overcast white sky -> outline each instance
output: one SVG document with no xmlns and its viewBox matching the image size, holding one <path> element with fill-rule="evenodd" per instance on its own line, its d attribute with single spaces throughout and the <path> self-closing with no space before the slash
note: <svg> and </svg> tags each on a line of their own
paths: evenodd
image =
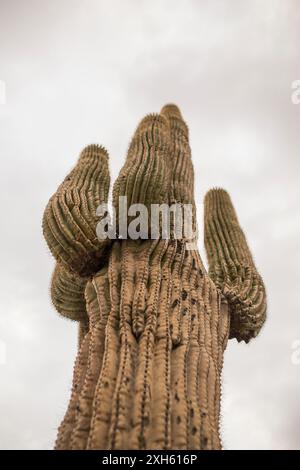
<svg viewBox="0 0 300 470">
<path fill-rule="evenodd" d="M 300 2 L 296 0 L 197 0 L 193 1 L 135 0 L 0 0 L 0 79 L 6 83 L 6 104 L 0 104 L 0 189 L 1 193 L 0 272 L 0 449 L 52 449 L 57 427 L 67 406 L 77 343 L 77 325 L 59 317 L 50 304 L 49 285 L 53 262 L 41 233 L 42 212 L 49 197 L 75 162 L 80 150 L 89 143 L 100 143 L 106 146 L 110 154 L 111 175 L 115 178 L 123 162 L 129 140 L 139 119 L 146 113 L 159 111 L 162 105 L 171 101 L 179 105 L 189 126 L 195 171 L 196 198 L 199 204 L 198 219 L 202 223 L 204 193 L 212 186 L 222 186 L 230 192 L 258 266 L 267 286 L 269 301 L 268 320 L 260 336 L 247 346 L 231 340 L 226 351 L 223 379 L 222 436 L 225 449 L 245 448 L 300 449 L 300 365 L 292 364 L 293 341 L 300 340 L 299 247 L 300 225 L 299 208 L 300 132 L 300 106 L 291 103 L 291 83 L 300 78 Z"/>
</svg>

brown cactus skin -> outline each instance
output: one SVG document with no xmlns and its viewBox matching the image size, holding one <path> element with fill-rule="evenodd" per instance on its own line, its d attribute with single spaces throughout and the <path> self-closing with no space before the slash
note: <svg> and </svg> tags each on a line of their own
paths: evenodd
<svg viewBox="0 0 300 470">
<path fill-rule="evenodd" d="M 88 321 L 88 332 L 85 319 L 76 312 L 70 313 L 69 291 L 60 302 L 54 297 L 60 312 L 80 321 L 81 336 L 80 347 L 75 365 L 72 391 L 69 406 L 58 433 L 55 449 L 221 449 L 219 427 L 220 403 L 220 380 L 224 352 L 229 334 L 248 340 L 250 328 L 243 315 L 250 314 L 252 320 L 255 312 L 239 307 L 235 310 L 238 300 L 243 307 L 243 291 L 236 290 L 243 283 L 249 288 L 246 277 L 227 277 L 225 286 L 224 280 L 231 262 L 226 250 L 235 250 L 234 263 L 239 274 L 244 262 L 252 260 L 250 253 L 233 216 L 231 206 L 227 205 L 220 225 L 214 198 L 210 192 L 206 197 L 205 230 L 211 277 L 206 273 L 198 251 L 187 249 L 190 239 L 116 240 L 109 247 L 108 255 L 99 260 L 99 269 L 94 273 L 95 263 L 77 271 L 91 272 L 89 279 L 72 274 L 72 289 L 77 276 L 78 295 L 84 296 Z M 188 138 L 188 130 L 176 105 L 166 105 L 159 115 L 150 115 L 141 121 L 131 142 L 126 161 L 114 186 L 113 194 L 115 207 L 119 196 L 127 196 L 129 204 L 138 202 L 150 207 L 150 203 L 191 203 L 195 209 L 193 190 L 193 168 Z M 55 293 L 61 292 L 61 266 L 66 265 L 74 271 L 74 262 L 62 256 L 55 271 Z M 257 306 L 256 277 L 250 295 Z M 71 276 L 67 270 L 64 277 Z M 252 261 L 251 268 L 256 272 Z"/>
<path fill-rule="evenodd" d="M 88 317 L 87 315 L 85 319 L 80 321 L 79 323 L 78 336 L 78 346 L 80 349 L 83 340 L 89 331 L 89 324 Z"/>
</svg>

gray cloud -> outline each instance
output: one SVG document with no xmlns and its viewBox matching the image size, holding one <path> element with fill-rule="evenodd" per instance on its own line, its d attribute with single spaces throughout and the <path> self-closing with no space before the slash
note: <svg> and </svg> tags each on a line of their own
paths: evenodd
<svg viewBox="0 0 300 470">
<path fill-rule="evenodd" d="M 202 218 L 202 201 L 206 190 L 213 186 L 222 186 L 230 191 L 256 260 L 267 286 L 269 298 L 269 318 L 260 336 L 248 346 L 231 342 L 226 350 L 223 382 L 222 434 L 225 448 L 300 448 L 299 404 L 300 366 L 291 364 L 292 342 L 300 338 L 299 259 L 298 241 L 300 236 L 299 199 L 300 105 L 291 104 L 291 82 L 300 78 L 300 9 L 297 1 L 196 1 L 174 2 L 121 0 L 113 2 L 78 0 L 29 1 L 3 0 L 0 6 L 0 79 L 6 82 L 7 104 L 0 106 L 1 199 L 0 340 L 6 343 L 7 363 L 0 366 L 1 398 L 0 448 L 51 448 L 68 400 L 77 339 L 76 325 L 57 316 L 50 304 L 48 289 L 53 262 L 41 236 L 41 221 L 43 209 L 49 197 L 74 163 L 82 147 L 91 142 L 103 143 L 109 150 L 112 177 L 116 176 L 122 164 L 130 137 L 139 119 L 147 112 L 158 111 L 165 102 L 174 101 L 180 106 L 189 125 L 196 176 L 196 197 L 199 204 L 198 219 Z"/>
</svg>

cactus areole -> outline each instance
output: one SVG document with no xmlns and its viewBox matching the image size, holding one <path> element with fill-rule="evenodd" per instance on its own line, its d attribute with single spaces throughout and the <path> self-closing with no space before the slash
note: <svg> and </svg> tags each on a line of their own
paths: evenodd
<svg viewBox="0 0 300 470">
<path fill-rule="evenodd" d="M 57 435 L 55 449 L 221 449 L 220 430 L 220 381 L 224 352 L 229 338 L 247 342 L 257 335 L 266 318 L 266 295 L 263 281 L 257 271 L 228 193 L 222 189 L 212 189 L 205 195 L 205 244 L 209 266 L 207 273 L 198 252 L 187 237 L 174 238 L 172 223 L 169 237 L 113 238 L 98 238 L 97 227 L 105 215 L 97 208 L 107 203 L 110 181 L 107 150 L 97 145 L 91 145 L 83 150 L 76 165 L 50 199 L 43 216 L 43 234 L 56 263 L 51 285 L 51 297 L 56 310 L 62 315 L 79 322 L 79 348 L 75 364 L 70 401 Z M 190 204 L 195 228 L 194 175 L 187 127 L 176 105 L 165 105 L 159 114 L 148 115 L 139 124 L 130 144 L 127 157 L 113 188 L 114 221 L 117 226 L 124 222 L 118 199 L 126 197 L 128 206 L 139 204 L 148 209 L 154 204 Z"/>
</svg>

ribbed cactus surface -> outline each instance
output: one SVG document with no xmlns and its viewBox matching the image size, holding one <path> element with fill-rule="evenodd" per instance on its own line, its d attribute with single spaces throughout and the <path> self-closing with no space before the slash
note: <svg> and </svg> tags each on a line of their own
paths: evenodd
<svg viewBox="0 0 300 470">
<path fill-rule="evenodd" d="M 256 270 L 245 236 L 239 224 L 237 216 L 228 193 L 222 189 L 213 189 L 206 194 L 205 201 L 205 243 L 209 264 L 209 274 L 217 286 L 228 300 L 231 314 L 230 331 L 230 337 L 236 337 L 238 341 L 243 340 L 247 342 L 258 334 L 265 320 L 266 312 L 266 298 L 264 285 L 261 277 Z"/>
<path fill-rule="evenodd" d="M 189 239 L 168 238 L 100 241 L 96 237 L 97 205 L 106 201 L 109 187 L 108 154 L 102 147 L 91 146 L 83 151 L 76 166 L 49 201 L 43 219 L 44 236 L 57 262 L 52 279 L 51 294 L 53 303 L 59 313 L 80 322 L 79 349 L 74 369 L 72 391 L 68 408 L 59 429 L 56 449 L 220 449 L 219 417 L 220 413 L 220 380 L 224 351 L 229 336 L 247 341 L 257 334 L 265 318 L 266 306 L 264 286 L 255 266 L 228 194 L 222 190 L 211 190 L 205 198 L 205 241 L 209 264 L 209 276 L 206 272 L 197 249 L 189 249 Z M 176 105 L 167 105 L 157 114 L 146 116 L 138 126 L 129 147 L 127 158 L 113 189 L 114 206 L 118 207 L 119 196 L 127 196 L 128 205 L 141 202 L 148 208 L 153 204 L 192 204 L 195 229 L 194 175 L 187 127 Z M 117 224 L 123 215 L 116 210 Z"/>
<path fill-rule="evenodd" d="M 56 192 L 50 199 L 44 213 L 43 222 L 43 232 L 52 254 L 60 264 L 82 276 L 93 274 L 100 267 L 103 262 L 105 251 L 108 245 L 107 241 L 99 241 L 96 234 L 96 228 L 99 218 L 96 214 L 97 207 L 102 203 L 107 201 L 110 181 L 108 165 L 108 154 L 103 147 L 96 145 L 90 145 L 83 150 L 75 167 L 65 179 Z"/>
</svg>

